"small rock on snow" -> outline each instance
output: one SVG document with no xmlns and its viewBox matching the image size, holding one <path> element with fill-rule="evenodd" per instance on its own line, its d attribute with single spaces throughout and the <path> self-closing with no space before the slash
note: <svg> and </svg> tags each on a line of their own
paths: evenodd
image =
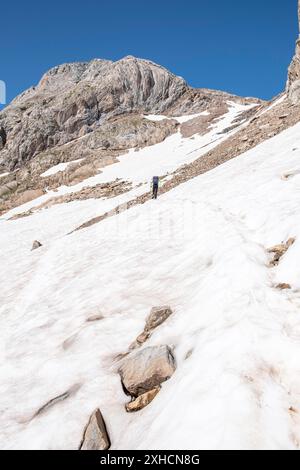
<svg viewBox="0 0 300 470">
<path fill-rule="evenodd" d="M 110 440 L 107 431 L 105 423 L 102 415 L 99 409 L 96 409 L 92 414 L 84 431 L 83 437 L 79 449 L 82 450 L 108 450 L 110 447 Z"/>
<path fill-rule="evenodd" d="M 41 247 L 43 245 L 37 240 L 36 239 L 33 243 L 31 251 L 35 250 Z"/>
</svg>

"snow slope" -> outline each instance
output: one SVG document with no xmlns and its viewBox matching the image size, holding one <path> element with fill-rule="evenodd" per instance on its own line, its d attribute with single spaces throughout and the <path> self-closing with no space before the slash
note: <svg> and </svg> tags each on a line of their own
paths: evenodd
<svg viewBox="0 0 300 470">
<path fill-rule="evenodd" d="M 16 221 L 0 220 L 1 271 L 0 312 L 1 349 L 0 376 L 0 448 L 77 449 L 87 418 L 95 407 L 100 407 L 105 418 L 114 449 L 294 449 L 300 446 L 300 237 L 300 123 L 243 155 L 162 195 L 159 199 L 131 209 L 84 230 L 66 236 L 70 228 L 80 224 L 84 215 L 97 210 L 101 215 L 104 201 L 83 201 L 60 205 Z M 175 312 L 152 336 L 147 345 L 168 344 L 174 346 L 178 369 L 152 403 L 139 413 L 128 415 L 123 408 L 126 401 L 116 369 L 116 356 L 125 351 L 141 330 L 151 306 L 169 304 Z M 296 241 L 276 268 L 269 268 L 266 248 L 295 236 Z M 35 418 L 36 413 L 46 402 L 68 391 L 71 395 Z M 293 289 L 279 292 L 274 286 L 277 282 L 289 282 Z M 102 313 L 104 320 L 86 324 L 88 316 Z M 38 250 L 30 252 L 32 241 L 37 238 L 45 244 Z M 142 157 L 131 170 L 138 174 L 143 163 Z M 290 179 L 282 179 L 286 173 L 291 173 Z"/>
<path fill-rule="evenodd" d="M 44 195 L 21 206 L 17 207 L 4 216 L 6 218 L 21 213 L 48 201 L 50 198 L 80 191 L 85 187 L 91 187 L 101 183 L 113 181 L 117 178 L 131 182 L 135 185 L 144 185 L 136 188 L 125 196 L 125 200 L 130 199 L 149 190 L 149 183 L 151 182 L 153 175 L 163 176 L 174 171 L 184 164 L 190 163 L 206 153 L 231 136 L 247 123 L 242 123 L 240 126 L 229 132 L 223 133 L 223 131 L 231 126 L 239 114 L 256 106 L 252 104 L 242 105 L 228 101 L 229 111 L 226 113 L 212 125 L 208 132 L 202 136 L 197 134 L 191 138 L 183 138 L 180 131 L 166 139 L 161 143 L 138 150 L 132 149 L 125 155 L 118 157 L 118 162 L 107 166 L 100 171 L 97 175 L 84 180 L 80 183 L 72 186 L 62 186 L 54 191 L 49 191 Z M 59 164 L 52 167 L 40 176 L 48 176 L 63 170 L 70 164 L 75 162 L 68 162 Z M 181 118 L 175 118 L 183 121 L 191 119 L 196 116 L 184 116 Z M 159 116 L 154 116 L 157 120 L 165 117 Z"/>
</svg>

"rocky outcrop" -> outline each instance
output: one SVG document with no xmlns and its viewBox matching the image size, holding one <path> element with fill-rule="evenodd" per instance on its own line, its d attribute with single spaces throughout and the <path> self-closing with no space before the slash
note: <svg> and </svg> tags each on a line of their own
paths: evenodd
<svg viewBox="0 0 300 470">
<path fill-rule="evenodd" d="M 176 369 L 175 360 L 171 349 L 167 346 L 158 346 L 154 347 L 151 347 L 132 353 L 124 359 L 119 370 L 124 390 L 133 397 L 137 397 L 156 388 L 171 377 Z"/>
<path fill-rule="evenodd" d="M 116 62 L 98 59 L 85 63 L 64 64 L 54 68 L 45 74 L 37 86 L 30 89 L 19 96 L 0 113 L 0 167 L 10 169 L 19 168 L 38 154 L 48 149 L 56 148 L 74 140 L 99 131 L 93 138 L 97 147 L 110 148 L 120 143 L 124 148 L 119 132 L 114 136 L 112 129 L 116 124 L 110 125 L 108 130 L 103 127 L 115 117 L 146 113 L 165 114 L 173 116 L 204 111 L 212 106 L 219 107 L 229 99 L 241 102 L 250 101 L 221 92 L 215 92 L 210 90 L 190 88 L 182 78 L 174 75 L 164 68 L 148 60 L 137 59 L 130 56 Z M 124 138 L 131 136 L 130 132 Z M 143 133 L 138 132 L 136 137 Z"/>
<path fill-rule="evenodd" d="M 300 38 L 297 39 L 296 46 L 296 50 L 291 64 L 289 68 L 288 73 L 287 91 L 290 101 L 294 104 L 300 104 Z M 300 29 L 300 0 L 298 0 L 298 11 L 299 31 Z"/>
<path fill-rule="evenodd" d="M 52 69 L 44 75 L 39 84 L 18 97 L 0 113 L 0 122 L 2 149 L 0 153 L 0 162 L 11 168 L 21 165 L 35 155 L 49 148 L 64 144 L 101 128 L 106 121 L 114 116 L 140 112 L 162 113 L 171 106 L 188 88 L 184 80 L 172 74 L 164 68 L 146 60 L 139 60 L 130 56 L 116 62 L 104 60 L 94 60 L 88 63 L 65 64 Z M 5 135 L 5 143 L 3 146 L 3 135 Z"/>
<path fill-rule="evenodd" d="M 110 447 L 110 440 L 103 417 L 99 409 L 96 409 L 92 414 L 84 431 L 82 440 L 79 447 L 79 450 L 108 450 Z"/>
</svg>

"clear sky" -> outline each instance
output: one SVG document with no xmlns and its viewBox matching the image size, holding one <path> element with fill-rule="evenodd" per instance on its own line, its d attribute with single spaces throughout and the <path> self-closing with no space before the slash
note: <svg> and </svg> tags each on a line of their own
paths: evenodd
<svg viewBox="0 0 300 470">
<path fill-rule="evenodd" d="M 47 2 L 32 0 L 22 1 L 10 0 L 1 3 L 0 42 L 1 46 L 0 79 L 7 83 L 7 102 L 25 89 L 37 83 L 43 73 L 53 66 L 66 62 L 85 61 L 95 58 L 102 58 L 116 60 L 128 55 L 151 59 L 183 77 L 193 86 L 225 90 L 242 96 L 255 96 L 268 99 L 281 92 L 285 85 L 288 65 L 293 54 L 297 35 L 297 0 L 122 0 L 54 0 Z"/>
</svg>

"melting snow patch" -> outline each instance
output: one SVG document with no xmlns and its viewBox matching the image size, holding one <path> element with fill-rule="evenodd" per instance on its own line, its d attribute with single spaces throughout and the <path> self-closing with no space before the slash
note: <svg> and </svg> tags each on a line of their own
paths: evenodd
<svg viewBox="0 0 300 470">
<path fill-rule="evenodd" d="M 61 163 L 54 166 L 50 168 L 39 176 L 43 177 L 46 177 L 51 176 L 61 171 L 64 171 L 68 166 L 72 164 L 77 163 L 83 160 L 84 159 L 76 159 L 78 160 L 70 161 L 65 163 Z"/>
</svg>

